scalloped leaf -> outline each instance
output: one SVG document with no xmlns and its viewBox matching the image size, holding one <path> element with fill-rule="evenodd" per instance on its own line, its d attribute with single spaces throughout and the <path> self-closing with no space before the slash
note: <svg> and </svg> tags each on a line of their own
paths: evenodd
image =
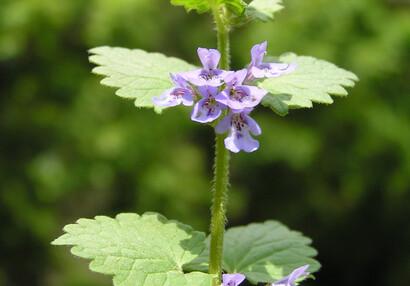
<svg viewBox="0 0 410 286">
<path fill-rule="evenodd" d="M 181 5 L 186 7 L 184 8 L 188 11 L 189 11 L 193 9 L 197 10 L 198 13 L 203 13 L 211 10 L 210 1 L 208 0 L 171 0 L 171 4 L 176 5 Z"/>
<path fill-rule="evenodd" d="M 136 49 L 132 50 L 124 48 L 103 46 L 91 49 L 89 52 L 92 54 L 89 59 L 93 64 L 99 65 L 92 70 L 93 73 L 105 76 L 101 83 L 108 86 L 118 88 L 116 95 L 130 99 L 134 99 L 135 107 L 144 107 L 153 108 L 158 114 L 166 107 L 155 106 L 152 102 L 152 97 L 161 95 L 163 91 L 173 86 L 169 73 L 171 72 L 175 74 L 182 71 L 192 70 L 196 67 L 180 59 L 165 56 L 159 53 L 148 53 L 142 50 Z"/>
<path fill-rule="evenodd" d="M 274 14 L 284 8 L 281 4 L 282 4 L 282 0 L 253 0 L 248 6 L 246 9 L 246 14 L 250 15 L 257 19 L 262 20 L 260 21 L 266 22 L 274 20 Z"/>
<path fill-rule="evenodd" d="M 135 214 L 125 213 L 117 215 L 115 219 L 104 216 L 98 216 L 93 219 L 79 219 L 76 224 L 71 224 L 64 227 L 65 234 L 53 241 L 52 245 L 73 245 L 71 251 L 74 255 L 92 260 L 89 268 L 93 271 L 114 276 L 113 281 L 115 285 L 128 286 L 150 286 L 154 285 L 163 286 L 188 286 L 192 285 L 211 286 L 213 276 L 199 272 L 183 273 L 183 265 L 198 257 L 205 247 L 205 233 L 193 231 L 191 227 L 175 221 L 169 221 L 164 217 L 155 213 L 147 213 L 141 216 Z"/>
<path fill-rule="evenodd" d="M 275 78 L 269 78 L 258 81 L 256 85 L 268 90 L 269 94 L 265 96 L 261 103 L 272 108 L 276 112 L 280 115 L 286 115 L 288 112 L 285 105 L 289 108 L 309 108 L 313 106 L 312 102 L 331 104 L 333 100 L 330 95 L 342 96 L 346 96 L 347 92 L 344 87 L 353 87 L 358 78 L 355 74 L 326 61 L 307 56 L 298 56 L 292 53 L 287 53 L 279 57 L 279 62 L 291 63 L 296 61 L 298 65 L 297 70 L 292 73 Z"/>
<path fill-rule="evenodd" d="M 254 223 L 247 226 L 235 227 L 228 229 L 224 237 L 223 269 L 228 273 L 241 273 L 245 275 L 247 280 L 254 284 L 261 283 L 272 283 L 288 275 L 295 269 L 306 264 L 310 265 L 309 272 L 316 272 L 320 267 L 320 263 L 311 257 L 317 256 L 317 251 L 313 248 L 309 246 L 311 239 L 304 236 L 299 232 L 290 230 L 278 221 L 267 221 L 263 223 Z M 203 271 L 207 271 L 208 267 L 209 249 L 209 236 L 207 239 L 207 247 L 203 253 L 195 260 L 184 267 L 186 270 Z"/>
</svg>

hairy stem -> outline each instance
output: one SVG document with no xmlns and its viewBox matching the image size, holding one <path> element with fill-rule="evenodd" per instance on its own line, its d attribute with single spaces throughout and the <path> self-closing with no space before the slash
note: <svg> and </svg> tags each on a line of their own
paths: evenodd
<svg viewBox="0 0 410 286">
<path fill-rule="evenodd" d="M 230 66 L 230 56 L 229 33 L 229 28 L 224 22 L 224 16 L 227 11 L 220 9 L 215 3 L 212 8 L 214 17 L 217 27 L 217 31 L 218 49 L 221 54 L 221 58 L 219 63 L 219 67 L 224 70 L 229 70 Z M 221 7 L 224 8 L 226 7 Z"/>
<path fill-rule="evenodd" d="M 213 199 L 211 226 L 210 256 L 209 267 L 209 272 L 216 275 L 214 283 L 215 286 L 220 284 L 220 278 L 222 274 L 222 265 L 223 245 L 225 228 L 226 218 L 227 190 L 228 183 L 229 163 L 229 152 L 224 145 L 224 135 L 217 134 L 216 136 L 214 176 Z"/>
<path fill-rule="evenodd" d="M 213 282 L 214 286 L 220 285 L 221 281 L 222 269 L 223 245 L 226 220 L 227 190 L 229 177 L 229 151 L 225 148 L 224 141 L 224 135 L 216 134 L 215 157 L 213 189 L 213 197 L 212 214 L 210 230 L 211 232 L 209 270 L 209 274 L 214 274 L 217 276 Z M 213 6 L 213 11 L 218 33 L 218 49 L 221 53 L 221 57 L 219 67 L 225 70 L 229 70 L 229 28 L 226 26 L 221 17 L 221 12 L 216 4 Z"/>
</svg>

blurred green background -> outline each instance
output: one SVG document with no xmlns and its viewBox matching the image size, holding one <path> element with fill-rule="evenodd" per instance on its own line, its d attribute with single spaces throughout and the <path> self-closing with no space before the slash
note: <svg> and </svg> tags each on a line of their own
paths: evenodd
<svg viewBox="0 0 410 286">
<path fill-rule="evenodd" d="M 0 221 L 0 286 L 57 285 L 77 286 L 111 285 L 110 278 L 88 271 L 88 262 L 73 257 L 65 247 L 51 247 L 50 241 L 62 234 L 62 227 L 81 217 L 93 217 L 101 214 L 113 216 L 117 213 L 155 211 L 193 226 L 197 230 L 208 231 L 213 149 L 213 130 L 189 120 L 189 108 L 179 107 L 157 115 L 151 110 L 136 109 L 131 102 L 115 97 L 113 89 L 99 85 L 100 78 L 90 73 L 87 50 L 100 45 L 120 46 L 164 53 L 198 64 L 196 47 L 216 48 L 215 33 L 210 15 L 186 14 L 182 7 L 174 7 L 164 0 L 0 0 Z M 229 203 L 229 226 L 271 219 L 277 219 L 313 238 L 313 246 L 319 250 L 318 260 L 324 265 L 314 281 L 307 281 L 302 285 L 408 285 L 410 278 L 410 99 L 410 6 L 407 0 L 285 0 L 285 9 L 277 15 L 274 24 L 253 23 L 232 33 L 232 62 L 234 68 L 241 68 L 250 61 L 250 47 L 268 39 L 268 54 L 277 55 L 289 51 L 330 61 L 357 74 L 361 80 L 347 98 L 338 99 L 330 106 L 316 104 L 313 109 L 295 110 L 283 119 L 262 106 L 253 114 L 264 132 L 258 139 L 262 145 L 257 152 L 234 154 L 231 161 L 231 185 Z"/>
</svg>

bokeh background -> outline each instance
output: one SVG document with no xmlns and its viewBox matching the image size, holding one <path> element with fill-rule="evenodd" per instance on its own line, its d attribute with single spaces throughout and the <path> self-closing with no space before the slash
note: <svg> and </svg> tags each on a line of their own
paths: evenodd
<svg viewBox="0 0 410 286">
<path fill-rule="evenodd" d="M 186 14 L 182 7 L 174 7 L 164 0 L 0 0 L 0 285 L 83 286 L 111 285 L 110 278 L 88 271 L 88 262 L 73 257 L 67 248 L 50 246 L 50 241 L 62 234 L 62 227 L 81 217 L 93 217 L 101 214 L 113 216 L 117 213 L 155 211 L 193 226 L 197 230 L 208 231 L 213 149 L 213 130 L 189 120 L 189 108 L 179 107 L 157 115 L 151 110 L 136 109 L 132 102 L 115 97 L 113 89 L 99 85 L 100 78 L 90 73 L 87 49 L 104 45 L 137 48 L 178 57 L 199 65 L 196 47 L 217 48 L 211 15 Z M 330 61 L 357 74 L 361 80 L 347 98 L 338 99 L 330 106 L 316 104 L 313 109 L 293 110 L 287 117 L 279 117 L 267 108 L 259 107 L 253 115 L 263 130 L 258 151 L 252 154 L 240 153 L 232 156 L 229 207 L 229 226 L 271 219 L 277 219 L 312 238 L 314 247 L 319 251 L 318 260 L 324 265 L 313 281 L 307 281 L 302 285 L 387 285 L 404 286 L 410 284 L 410 98 L 410 6 L 407 0 L 284 0 L 286 8 L 277 15 L 274 24 L 255 23 L 232 32 L 232 65 L 240 69 L 250 61 L 249 49 L 255 44 L 268 40 L 268 53 L 275 56 L 289 51 Z"/>
</svg>

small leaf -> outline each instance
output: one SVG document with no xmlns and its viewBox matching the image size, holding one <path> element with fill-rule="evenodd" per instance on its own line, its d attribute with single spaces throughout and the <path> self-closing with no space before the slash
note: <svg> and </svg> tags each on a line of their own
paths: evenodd
<svg viewBox="0 0 410 286">
<path fill-rule="evenodd" d="M 161 215 L 153 213 L 147 213 L 141 216 L 134 214 L 119 214 L 115 219 L 104 216 L 98 216 L 93 219 L 79 219 L 76 224 L 67 225 L 64 229 L 66 233 L 52 242 L 53 245 L 74 245 L 71 251 L 74 255 L 91 260 L 90 269 L 93 271 L 114 276 L 114 285 L 129 286 L 151 285 L 166 286 L 192 285 L 211 286 L 213 276 L 208 274 L 196 272 L 185 274 L 182 269 L 183 265 L 195 259 L 203 250 L 205 246 L 204 240 L 205 233 L 193 231 L 191 227 L 175 221 L 169 221 Z"/>
<path fill-rule="evenodd" d="M 247 6 L 247 5 L 244 1 L 240 0 L 218 0 L 218 3 L 226 6 L 228 10 L 238 16 L 240 16 L 244 11 Z"/>
<path fill-rule="evenodd" d="M 279 114 L 283 114 L 285 110 L 283 104 L 285 104 L 290 108 L 295 108 L 312 107 L 312 102 L 331 104 L 333 100 L 330 95 L 346 96 L 347 92 L 343 87 L 353 87 L 358 78 L 355 74 L 338 67 L 332 63 L 306 56 L 298 56 L 292 53 L 288 53 L 280 56 L 279 61 L 287 63 L 296 62 L 298 65 L 296 71 L 276 78 L 269 78 L 258 81 L 256 85 L 268 90 L 270 94 L 266 95 L 262 104 L 268 105 Z"/>
<path fill-rule="evenodd" d="M 116 93 L 118 96 L 135 100 L 135 106 L 140 107 L 148 107 L 152 108 L 159 113 L 165 108 L 156 106 L 152 103 L 152 97 L 161 95 L 163 91 L 173 86 L 172 80 L 169 75 L 170 72 L 175 73 L 195 69 L 195 67 L 182 60 L 157 53 L 148 53 L 142 50 L 132 50 L 123 48 L 111 47 L 99 47 L 90 50 L 90 62 L 100 65 L 93 69 L 93 73 L 100 75 L 107 76 L 101 82 L 101 84 L 113 87 L 119 88 Z"/>
<path fill-rule="evenodd" d="M 185 6 L 186 10 L 189 11 L 193 9 L 197 10 L 198 13 L 203 13 L 208 11 L 211 10 L 210 1 L 208 0 L 171 0 L 171 4 L 176 5 L 181 5 Z"/>
<path fill-rule="evenodd" d="M 267 22 L 274 19 L 274 13 L 278 12 L 284 8 L 281 4 L 282 4 L 282 0 L 253 0 L 248 6 L 246 9 L 246 13 L 264 22 Z"/>
<path fill-rule="evenodd" d="M 306 264 L 310 264 L 309 272 L 316 272 L 320 267 L 319 262 L 311 258 L 317 254 L 316 250 L 309 246 L 311 240 L 298 232 L 289 230 L 287 227 L 276 221 L 267 221 L 263 223 L 254 223 L 247 226 L 229 228 L 224 237 L 223 268 L 227 273 L 241 273 L 245 275 L 247 280 L 254 284 L 261 283 L 272 283 L 288 275 L 295 269 Z M 195 260 L 184 267 L 188 270 L 203 271 L 207 271 L 208 267 L 209 249 L 209 237 L 207 237 L 207 249 Z"/>
</svg>

